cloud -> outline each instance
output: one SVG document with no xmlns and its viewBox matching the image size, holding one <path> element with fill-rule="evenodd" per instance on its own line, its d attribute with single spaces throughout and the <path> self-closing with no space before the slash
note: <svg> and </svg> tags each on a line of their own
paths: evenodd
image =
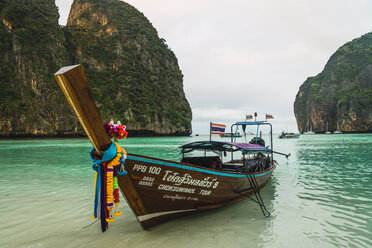
<svg viewBox="0 0 372 248">
<path fill-rule="evenodd" d="M 244 119 L 246 112 L 246 111 L 234 109 L 217 108 L 213 108 L 207 107 L 209 108 L 197 108 L 193 109 L 193 119 L 196 121 L 217 121 L 221 122 L 226 121 L 235 121 Z"/>
<path fill-rule="evenodd" d="M 245 0 L 179 0 L 175 1 L 167 0 L 150 1 L 146 0 L 128 0 L 127 2 L 143 13 L 158 31 L 160 37 L 164 38 L 169 46 L 175 53 L 184 76 L 184 89 L 193 111 L 193 131 L 204 130 L 210 120 L 232 121 L 242 119 L 247 111 L 274 114 L 279 130 L 289 126 L 296 129 L 293 106 L 296 94 L 300 86 L 309 76 L 313 76 L 321 72 L 330 56 L 342 45 L 372 30 L 372 1 L 366 0 L 314 0 L 310 1 L 298 0 L 265 0 L 261 1 Z M 60 22 L 64 25 L 72 0 L 56 0 L 61 16 Z"/>
</svg>

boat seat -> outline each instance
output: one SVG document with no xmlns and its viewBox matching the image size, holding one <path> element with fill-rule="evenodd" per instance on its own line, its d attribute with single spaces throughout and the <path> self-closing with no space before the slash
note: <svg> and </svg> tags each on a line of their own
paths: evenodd
<svg viewBox="0 0 372 248">
<path fill-rule="evenodd" d="M 181 159 L 181 162 L 200 166 L 208 168 L 217 169 L 217 170 L 222 169 L 222 162 L 219 156 L 210 156 L 208 157 L 185 157 Z"/>
</svg>

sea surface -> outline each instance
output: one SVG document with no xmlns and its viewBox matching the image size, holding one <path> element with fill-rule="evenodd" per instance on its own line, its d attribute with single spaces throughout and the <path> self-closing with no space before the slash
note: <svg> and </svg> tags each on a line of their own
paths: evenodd
<svg viewBox="0 0 372 248">
<path fill-rule="evenodd" d="M 103 234 L 100 230 L 100 225 L 91 218 L 94 194 L 94 172 L 91 168 L 89 153 L 91 146 L 88 139 L 31 139 L 0 140 L 0 247 L 134 247 L 138 248 L 167 247 L 271 247 L 372 247 L 372 134 L 341 134 L 337 135 L 303 135 L 298 139 L 282 140 L 274 137 L 274 150 L 284 153 L 291 153 L 289 159 L 279 155 L 275 157 L 279 164 L 269 184 L 260 192 L 268 210 L 272 213 L 270 218 L 265 218 L 257 204 L 248 199 L 226 207 L 171 221 L 148 230 L 143 231 L 123 198 L 119 207 L 123 214 L 110 224 L 108 231 Z M 119 142 L 128 152 L 178 161 L 181 157 L 178 147 L 192 141 L 209 139 L 209 136 L 191 137 L 131 138 Z"/>
</svg>

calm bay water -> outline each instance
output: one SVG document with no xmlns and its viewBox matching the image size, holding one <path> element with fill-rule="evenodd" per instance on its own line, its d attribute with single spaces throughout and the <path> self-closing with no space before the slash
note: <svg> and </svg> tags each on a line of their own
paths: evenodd
<svg viewBox="0 0 372 248">
<path fill-rule="evenodd" d="M 180 247 L 372 247 L 372 135 L 304 135 L 297 139 L 282 140 L 274 138 L 275 150 L 292 154 L 288 160 L 280 155 L 276 156 L 279 165 L 269 184 L 262 190 L 261 194 L 271 214 L 271 218 L 264 218 L 257 204 L 248 199 L 227 207 L 183 218 L 143 231 L 123 199 L 120 205 L 123 215 L 110 225 L 108 231 L 102 234 L 98 222 L 90 225 L 93 221 L 91 215 L 93 207 L 94 175 L 88 153 L 92 146 L 87 139 L 0 140 L 0 247 Z M 179 161 L 181 155 L 177 146 L 193 141 L 203 139 L 208 140 L 208 136 L 194 137 L 132 138 L 119 142 L 128 152 Z"/>
</svg>

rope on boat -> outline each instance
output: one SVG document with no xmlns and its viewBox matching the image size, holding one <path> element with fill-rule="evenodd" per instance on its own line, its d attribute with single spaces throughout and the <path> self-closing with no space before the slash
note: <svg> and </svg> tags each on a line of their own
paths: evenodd
<svg viewBox="0 0 372 248">
<path fill-rule="evenodd" d="M 88 228 L 90 226 L 96 223 L 99 219 L 96 219 L 96 220 L 89 224 L 81 228 L 82 229 Z"/>
<path fill-rule="evenodd" d="M 270 217 L 271 213 L 267 210 L 265 205 L 260 194 L 260 190 L 256 179 L 253 175 L 252 173 L 247 173 L 247 172 L 245 173 L 251 185 L 256 198 L 256 200 L 250 197 L 248 197 L 259 205 L 263 214 L 266 218 Z"/>
</svg>

